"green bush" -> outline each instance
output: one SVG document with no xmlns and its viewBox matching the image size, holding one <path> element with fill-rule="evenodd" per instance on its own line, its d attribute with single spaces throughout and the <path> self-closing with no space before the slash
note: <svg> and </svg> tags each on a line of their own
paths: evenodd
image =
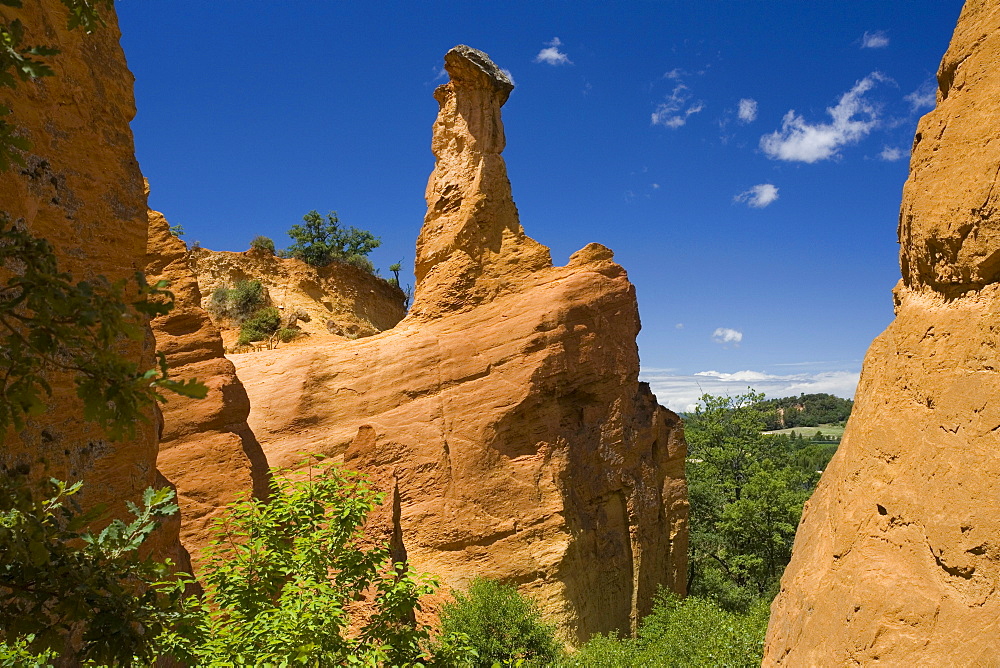
<svg viewBox="0 0 1000 668">
<path fill-rule="evenodd" d="M 756 668 L 761 662 L 769 609 L 766 600 L 758 600 L 743 614 L 726 611 L 713 601 L 692 596 L 681 600 L 672 594 L 661 592 L 657 597 L 652 612 L 643 619 L 636 639 L 620 639 L 613 635 L 596 635 L 561 665 L 594 668 L 629 668 L 636 666 L 682 668 L 708 666 L 725 666 L 729 668 Z"/>
<path fill-rule="evenodd" d="M 230 293 L 229 302 L 231 311 L 238 320 L 250 317 L 260 307 L 264 304 L 265 298 L 263 286 L 259 280 L 251 280 L 249 281 L 239 281 Z"/>
<path fill-rule="evenodd" d="M 281 323 L 281 316 L 279 310 L 273 307 L 268 307 L 258 311 L 242 323 L 238 342 L 244 345 L 254 341 L 264 340 L 279 330 Z"/>
<path fill-rule="evenodd" d="M 271 495 L 267 501 L 253 499 L 229 505 L 226 515 L 216 521 L 204 576 L 205 599 L 188 599 L 202 617 L 188 629 L 172 634 L 166 641 L 176 656 L 196 666 L 409 666 L 425 664 L 430 658 L 425 651 L 430 629 L 412 621 L 420 596 L 433 592 L 433 582 L 392 561 L 389 549 L 383 545 L 367 547 L 362 530 L 369 513 L 382 502 L 382 496 L 372 491 L 363 477 L 331 463 L 313 464 L 295 473 L 272 471 Z"/>
<path fill-rule="evenodd" d="M 230 290 L 223 286 L 219 286 L 214 289 L 208 305 L 208 310 L 214 315 L 222 317 L 226 317 L 228 314 L 229 296 Z"/>
<path fill-rule="evenodd" d="M 266 300 L 264 288 L 259 280 L 251 280 L 247 281 L 238 281 L 234 288 L 218 287 L 214 290 L 207 309 L 215 316 L 228 318 L 237 322 L 243 322 L 255 314 L 262 307 Z"/>
<path fill-rule="evenodd" d="M 290 328 L 283 328 L 278 331 L 278 336 L 279 340 L 283 343 L 287 343 L 295 339 L 301 334 L 301 330 Z"/>
<path fill-rule="evenodd" d="M 355 254 L 344 256 L 341 260 L 345 263 L 354 266 L 367 272 L 377 275 L 377 272 L 372 262 L 366 256 Z"/>
<path fill-rule="evenodd" d="M 273 255 L 276 253 L 274 241 L 268 237 L 262 235 L 258 235 L 250 243 L 250 249 L 254 250 L 263 251 Z"/>
<path fill-rule="evenodd" d="M 51 481 L 46 488 L 26 484 L 22 476 L 0 476 L 0 667 L 66 665 L 156 666 L 165 656 L 191 666 L 468 666 L 470 647 L 459 634 L 432 656 L 429 650 L 429 628 L 413 621 L 420 597 L 434 592 L 435 582 L 391 560 L 390 550 L 363 537 L 363 528 L 370 512 L 384 501 L 361 476 L 331 463 L 304 462 L 305 469 L 292 473 L 272 469 L 269 499 L 234 502 L 215 523 L 202 580 L 205 596 L 186 596 L 185 589 L 195 581 L 185 574 L 170 575 L 170 565 L 138 556 L 143 543 L 156 526 L 156 518 L 176 513 L 172 489 L 146 490 L 143 508 L 128 504 L 137 517 L 130 525 L 116 519 L 96 536 L 83 528 L 98 516 L 97 509 L 82 514 L 74 503 L 81 486 Z"/>
<path fill-rule="evenodd" d="M 532 600 L 520 594 L 515 587 L 487 578 L 476 578 L 471 582 L 467 593 L 455 592 L 455 602 L 443 605 L 440 617 L 442 634 L 437 646 L 446 646 L 460 639 L 475 651 L 476 657 L 469 665 L 488 668 L 494 665 L 550 666 L 562 655 L 562 648 L 555 634 L 555 626 L 545 623 L 537 606 Z"/>
</svg>

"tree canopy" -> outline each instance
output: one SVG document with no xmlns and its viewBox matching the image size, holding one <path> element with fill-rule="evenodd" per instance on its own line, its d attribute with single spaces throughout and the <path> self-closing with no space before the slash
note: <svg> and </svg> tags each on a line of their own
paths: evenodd
<svg viewBox="0 0 1000 668">
<path fill-rule="evenodd" d="M 746 394 L 734 397 L 703 396 L 696 411 L 686 417 L 685 433 L 689 448 L 687 470 L 690 504 L 689 592 L 714 599 L 728 609 L 744 610 L 757 599 L 770 598 L 775 592 L 781 575 L 790 558 L 792 543 L 804 503 L 818 479 L 817 466 L 824 466 L 832 451 L 815 452 L 811 443 L 803 439 L 763 433 L 774 411 L 761 395 L 749 389 Z"/>
<path fill-rule="evenodd" d="M 766 430 L 772 430 L 797 427 L 812 427 L 827 424 L 845 424 L 851 413 L 854 401 L 825 393 L 803 394 L 796 397 L 786 397 L 763 400 L 759 409 L 766 415 Z"/>
<path fill-rule="evenodd" d="M 343 228 L 335 212 L 330 212 L 324 217 L 314 210 L 303 216 L 303 223 L 294 225 L 288 232 L 294 243 L 287 248 L 287 254 L 314 266 L 325 266 L 335 261 L 339 261 L 357 265 L 372 272 L 373 268 L 367 257 L 370 252 L 381 245 L 381 240 L 370 232 L 353 227 Z"/>
</svg>

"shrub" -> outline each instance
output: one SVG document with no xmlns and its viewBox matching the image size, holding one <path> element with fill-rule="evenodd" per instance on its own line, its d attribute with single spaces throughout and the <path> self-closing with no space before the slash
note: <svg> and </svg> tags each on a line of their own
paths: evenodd
<svg viewBox="0 0 1000 668">
<path fill-rule="evenodd" d="M 241 320 L 249 317 L 260 307 L 264 304 L 265 298 L 263 286 L 259 280 L 251 280 L 249 281 L 239 281 L 229 295 L 229 303 L 231 312 L 236 319 Z"/>
<path fill-rule="evenodd" d="M 392 561 L 386 545 L 370 545 L 361 532 L 369 513 L 384 501 L 361 476 L 331 463 L 310 465 L 292 474 L 272 469 L 269 499 L 234 502 L 215 523 L 203 579 L 205 597 L 185 596 L 185 587 L 194 583 L 187 574 L 169 575 L 169 564 L 138 557 L 141 546 L 156 526 L 155 518 L 177 512 L 171 489 L 146 490 L 143 509 L 129 504 L 137 519 L 129 525 L 117 519 L 96 536 L 82 529 L 98 512 L 80 513 L 72 498 L 82 487 L 53 481 L 44 493 L 23 484 L 23 477 L 0 476 L 0 666 L 101 665 L 160 665 L 158 659 L 169 657 L 168 665 L 227 666 L 357 666 L 467 665 L 471 650 L 459 635 L 435 657 L 428 652 L 429 628 L 413 621 L 421 596 L 434 592 L 435 583 Z"/>
<path fill-rule="evenodd" d="M 192 665 L 317 666 L 406 666 L 423 664 L 428 657 L 424 648 L 430 629 L 412 621 L 420 596 L 434 591 L 432 582 L 391 561 L 389 549 L 383 545 L 365 548 L 362 528 L 370 512 L 382 502 L 382 496 L 372 491 L 363 477 L 327 462 L 290 474 L 272 470 L 271 494 L 267 501 L 253 499 L 229 505 L 226 515 L 215 522 L 204 581 L 206 598 L 198 604 L 201 618 L 194 631 L 170 637 L 175 653 Z"/>
<path fill-rule="evenodd" d="M 349 264 L 370 273 L 377 275 L 377 272 L 372 262 L 366 256 L 355 254 L 345 256 L 341 259 L 344 263 Z"/>
<path fill-rule="evenodd" d="M 223 286 L 217 286 L 213 292 L 208 305 L 208 310 L 214 315 L 225 317 L 228 315 L 228 307 L 230 290 Z"/>
<path fill-rule="evenodd" d="M 281 324 L 281 316 L 279 310 L 273 307 L 269 307 L 259 310 L 243 322 L 241 326 L 238 342 L 241 344 L 246 344 L 252 341 L 259 341 L 265 339 L 276 332 L 279 328 Z"/>
<path fill-rule="evenodd" d="M 254 238 L 250 243 L 250 249 L 266 252 L 272 255 L 276 253 L 274 241 L 268 237 L 261 235 Z"/>
<path fill-rule="evenodd" d="M 278 332 L 278 336 L 279 340 L 283 343 L 287 343 L 293 340 L 299 336 L 301 332 L 297 329 L 289 328 L 281 328 Z"/>
<path fill-rule="evenodd" d="M 100 519 L 100 508 L 82 512 L 75 499 L 82 486 L 80 482 L 71 485 L 55 480 L 30 486 L 22 475 L 1 473 L 0 482 L 0 666 L 48 665 L 55 652 L 61 652 L 67 666 L 90 660 L 100 664 L 131 665 L 135 659 L 148 666 L 161 650 L 157 640 L 160 633 L 185 621 L 183 589 L 190 580 L 184 575 L 170 576 L 170 562 L 160 563 L 139 556 L 139 547 L 157 526 L 157 518 L 177 513 L 172 489 L 145 490 L 143 508 L 127 503 L 136 519 L 130 525 L 116 519 L 95 535 L 84 527 Z"/>
<path fill-rule="evenodd" d="M 755 602 L 745 614 L 729 612 L 710 600 L 691 596 L 683 599 L 662 591 L 657 597 L 652 612 L 643 619 L 636 639 L 619 639 L 613 635 L 596 635 L 562 665 L 595 668 L 624 668 L 633 666 L 668 667 L 725 666 L 735 668 L 756 668 L 761 662 L 769 609 L 767 601 L 762 599 Z"/>
<path fill-rule="evenodd" d="M 242 322 L 254 315 L 266 301 L 265 292 L 260 280 L 251 280 L 247 281 L 238 281 L 234 288 L 218 287 L 214 290 L 207 309 L 215 316 L 228 318 L 238 322 Z"/>
<path fill-rule="evenodd" d="M 455 602 L 443 605 L 441 613 L 442 638 L 438 640 L 438 647 L 445 646 L 460 638 L 474 649 L 477 657 L 470 665 L 488 667 L 498 663 L 504 665 L 515 663 L 525 666 L 549 666 L 562 654 L 562 647 L 555 635 L 555 626 L 545 623 L 537 606 L 532 600 L 520 594 L 515 587 L 491 579 L 477 578 L 471 582 L 467 593 L 455 592 Z"/>
</svg>

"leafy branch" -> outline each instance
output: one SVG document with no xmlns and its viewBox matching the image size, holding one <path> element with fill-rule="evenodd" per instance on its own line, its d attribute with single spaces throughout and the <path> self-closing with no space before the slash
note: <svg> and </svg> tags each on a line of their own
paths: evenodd
<svg viewBox="0 0 1000 668">
<path fill-rule="evenodd" d="M 76 662 L 90 660 L 103 664 L 130 665 L 137 659 L 148 665 L 158 652 L 154 639 L 167 629 L 185 628 L 184 588 L 192 581 L 185 575 L 170 576 L 171 562 L 162 563 L 139 556 L 139 547 L 158 526 L 158 519 L 178 512 L 172 489 L 146 490 L 142 506 L 128 504 L 135 518 L 130 524 L 116 518 L 96 535 L 85 529 L 104 515 L 102 506 L 82 512 L 76 498 L 82 486 L 51 479 L 40 486 L 28 484 L 23 476 L 4 472 L 0 476 L 0 599 L 0 640 L 7 644 L 0 650 L 18 646 L 32 654 L 53 649 Z"/>
<path fill-rule="evenodd" d="M 137 421 L 147 420 L 142 410 L 156 401 L 165 401 L 162 390 L 197 399 L 206 396 L 207 388 L 195 380 L 180 381 L 169 377 L 165 357 L 160 353 L 156 369 L 144 370 L 121 354 L 127 341 L 143 341 L 145 319 L 168 313 L 173 305 L 173 296 L 164 280 L 150 286 L 142 275 L 137 273 L 131 290 L 125 281 L 110 282 L 103 278 L 74 283 L 70 275 L 59 271 L 51 244 L 12 224 L 0 211 L 0 268 L 6 269 L 7 279 L 0 284 L 0 441 L 9 428 L 23 429 L 28 418 L 45 412 L 45 398 L 53 393 L 48 377 L 54 371 L 72 373 L 77 395 L 82 401 L 85 419 L 98 423 L 114 439 L 134 436 Z"/>
</svg>

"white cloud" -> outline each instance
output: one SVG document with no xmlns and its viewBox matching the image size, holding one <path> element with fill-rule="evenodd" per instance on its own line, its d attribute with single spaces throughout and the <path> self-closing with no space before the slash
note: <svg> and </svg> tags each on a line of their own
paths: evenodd
<svg viewBox="0 0 1000 668">
<path fill-rule="evenodd" d="M 676 324 L 675 325 L 675 329 L 681 330 L 679 329 L 684 329 L 685 326 L 684 323 L 678 323 Z"/>
<path fill-rule="evenodd" d="M 661 187 L 659 183 L 652 183 L 651 186 L 654 189 L 658 189 Z"/>
<path fill-rule="evenodd" d="M 680 68 L 675 68 L 664 74 L 664 78 L 675 80 L 679 80 L 687 73 Z"/>
<path fill-rule="evenodd" d="M 771 398 L 786 396 L 796 396 L 802 393 L 828 393 L 847 398 L 853 398 L 859 376 L 857 371 L 830 371 L 784 375 L 778 375 L 749 370 L 726 373 L 715 371 L 705 371 L 688 375 L 675 374 L 670 369 L 640 369 L 640 380 L 648 383 L 661 404 L 673 410 L 684 412 L 694 410 L 701 394 L 726 395 L 734 396 L 745 393 L 749 386 Z"/>
<path fill-rule="evenodd" d="M 505 68 L 500 68 L 502 73 L 509 79 L 512 84 L 516 85 L 516 82 L 510 70 Z"/>
<path fill-rule="evenodd" d="M 554 37 L 551 41 L 545 43 L 546 47 L 540 50 L 534 60 L 537 63 L 543 63 L 554 66 L 561 65 L 569 65 L 573 64 L 566 53 L 560 51 L 559 47 L 564 45 L 558 37 Z"/>
<path fill-rule="evenodd" d="M 835 107 L 827 108 L 827 113 L 833 118 L 831 123 L 809 124 L 793 110 L 788 111 L 782 121 L 781 130 L 761 137 L 760 147 L 769 158 L 790 161 L 812 163 L 837 156 L 841 147 L 859 141 L 866 136 L 877 126 L 879 121 L 876 108 L 864 98 L 864 94 L 870 90 L 879 82 L 887 80 L 884 75 L 874 72 L 858 82 L 847 92 L 843 94 Z"/>
<path fill-rule="evenodd" d="M 741 121 L 745 123 L 753 122 L 757 118 L 758 112 L 758 103 L 753 99 L 745 98 L 739 100 L 738 109 L 738 116 Z"/>
<path fill-rule="evenodd" d="M 735 345 L 739 344 L 742 340 L 743 336 L 743 332 L 729 328 L 717 328 L 712 335 L 712 340 L 716 342 L 716 343 L 725 344 L 731 343 Z"/>
<path fill-rule="evenodd" d="M 911 112 L 917 112 L 923 109 L 931 109 L 935 107 L 936 103 L 936 99 L 937 87 L 933 79 L 924 82 L 924 83 L 914 91 L 904 97 L 904 99 L 911 104 Z"/>
<path fill-rule="evenodd" d="M 764 208 L 778 199 L 778 188 L 772 184 L 758 184 L 734 197 L 734 202 L 744 202 L 749 206 L 753 208 Z"/>
<path fill-rule="evenodd" d="M 904 151 L 900 148 L 885 146 L 879 156 L 881 160 L 892 162 L 897 161 L 905 157 Z"/>
<path fill-rule="evenodd" d="M 697 101 L 690 104 L 692 96 L 689 88 L 683 84 L 677 84 L 670 95 L 666 97 L 665 101 L 659 104 L 651 116 L 652 125 L 661 125 L 672 129 L 676 129 L 686 124 L 688 117 L 701 111 L 706 107 L 702 101 Z"/>
<path fill-rule="evenodd" d="M 870 32 L 866 31 L 862 38 L 861 48 L 872 48 L 874 49 L 887 47 L 889 45 L 890 41 L 885 31 L 878 30 Z"/>
</svg>

